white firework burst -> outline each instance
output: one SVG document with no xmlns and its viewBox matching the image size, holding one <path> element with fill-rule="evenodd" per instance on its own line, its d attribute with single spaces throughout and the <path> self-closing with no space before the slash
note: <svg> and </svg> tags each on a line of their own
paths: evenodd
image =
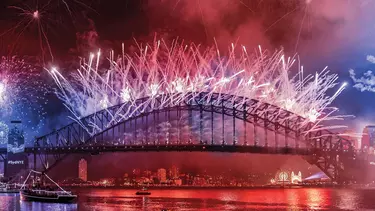
<svg viewBox="0 0 375 211">
<path fill-rule="evenodd" d="M 338 83 L 338 76 L 325 68 L 316 74 L 304 76 L 303 67 L 294 67 L 295 59 L 285 56 L 282 50 L 273 52 L 259 50 L 253 54 L 248 54 L 246 48 L 242 45 L 240 53 L 235 53 L 236 49 L 234 45 L 230 47 L 228 52 L 222 55 L 216 48 L 203 49 L 193 44 L 187 45 L 174 41 L 170 46 L 163 41 L 157 41 L 149 45 L 142 47 L 134 54 L 123 53 L 115 59 L 112 52 L 109 57 L 110 65 L 103 68 L 101 64 L 100 52 L 91 55 L 88 62 L 84 62 L 78 70 L 70 77 L 66 77 L 58 71 L 56 67 L 47 70 L 55 81 L 58 88 L 56 94 L 73 114 L 72 118 L 79 122 L 81 118 L 98 111 L 124 102 L 133 103 L 138 99 L 148 97 L 146 103 L 152 107 L 176 105 L 191 93 L 204 93 L 210 97 L 213 93 L 226 94 L 233 96 L 232 103 L 238 97 L 244 97 L 248 99 L 254 99 L 283 108 L 305 118 L 305 123 L 314 122 L 314 130 L 325 128 L 319 124 L 323 121 L 343 118 L 343 116 L 334 116 L 333 114 L 337 109 L 329 106 L 332 102 L 344 89 L 346 84 L 342 84 L 332 96 L 326 95 L 327 91 L 335 87 Z M 132 114 L 121 114 L 112 116 L 113 121 L 120 122 Z M 155 103 L 155 98 L 166 93 L 162 103 Z M 297 73 L 292 75 L 292 70 Z"/>
</svg>

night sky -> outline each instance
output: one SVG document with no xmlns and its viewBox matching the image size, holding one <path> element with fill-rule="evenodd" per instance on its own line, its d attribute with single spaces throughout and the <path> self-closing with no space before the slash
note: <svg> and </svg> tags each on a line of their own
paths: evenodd
<svg viewBox="0 0 375 211">
<path fill-rule="evenodd" d="M 248 50 L 260 46 L 271 51 L 282 47 L 291 56 L 298 52 L 307 72 L 314 73 L 328 66 L 334 72 L 339 74 L 340 82 L 348 82 L 349 86 L 334 103 L 340 110 L 341 114 L 356 115 L 343 123 L 359 131 L 366 124 L 375 123 L 374 107 L 375 93 L 357 91 L 353 86 L 348 70 L 354 68 L 358 75 L 372 68 L 370 63 L 366 61 L 366 55 L 375 54 L 374 38 L 375 2 L 368 0 L 273 0 L 155 0 L 84 0 L 80 1 L 68 0 L 1 0 L 0 5 L 0 53 L 4 55 L 33 56 L 43 65 L 57 65 L 69 71 L 69 65 L 77 61 L 79 56 L 86 57 L 89 52 L 101 48 L 105 51 L 111 49 L 120 49 L 122 42 L 128 47 L 135 44 L 133 38 L 140 42 L 151 42 L 155 37 L 170 40 L 178 38 L 190 42 L 200 43 L 209 46 L 217 42 L 219 48 L 225 51 L 231 42 L 246 45 Z M 47 130 L 66 124 L 64 109 L 54 97 L 49 96 L 54 108 L 47 108 L 51 119 L 47 125 Z M 40 15 L 39 23 L 29 21 L 37 9 Z M 40 36 L 38 24 L 44 29 L 45 36 Z M 51 53 L 47 48 L 51 45 Z M 52 82 L 47 78 L 47 83 Z"/>
</svg>

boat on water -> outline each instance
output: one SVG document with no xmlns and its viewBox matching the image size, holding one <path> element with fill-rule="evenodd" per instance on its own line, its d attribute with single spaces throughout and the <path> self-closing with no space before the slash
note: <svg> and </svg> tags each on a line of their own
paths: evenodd
<svg viewBox="0 0 375 211">
<path fill-rule="evenodd" d="M 151 191 L 150 193 L 147 188 L 143 187 L 142 189 L 136 192 L 136 195 L 151 195 Z"/>
<path fill-rule="evenodd" d="M 63 191 L 54 191 L 26 189 L 20 191 L 21 199 L 27 201 L 50 202 L 48 203 L 69 203 L 74 201 L 77 199 L 77 195 L 72 194 L 71 192 Z"/>
<path fill-rule="evenodd" d="M 25 181 L 22 186 L 20 191 L 21 199 L 27 201 L 49 202 L 50 203 L 69 203 L 73 202 L 77 199 L 77 195 L 73 194 L 69 191 L 67 191 L 62 188 L 54 181 L 44 173 L 31 170 Z M 27 182 L 31 174 L 31 173 L 40 174 L 41 176 L 45 176 L 47 178 L 58 187 L 58 190 L 53 189 L 49 187 L 47 188 L 39 183 L 35 183 L 31 186 L 26 185 Z"/>
</svg>

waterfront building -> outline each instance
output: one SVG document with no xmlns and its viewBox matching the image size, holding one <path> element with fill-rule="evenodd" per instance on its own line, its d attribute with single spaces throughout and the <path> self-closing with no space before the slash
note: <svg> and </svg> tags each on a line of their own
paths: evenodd
<svg viewBox="0 0 375 211">
<path fill-rule="evenodd" d="M 174 181 L 174 185 L 181 186 L 182 184 L 182 180 L 180 179 L 175 179 Z"/>
<path fill-rule="evenodd" d="M 141 170 L 139 168 L 135 168 L 134 170 L 133 168 L 133 176 L 137 177 L 141 175 Z"/>
<path fill-rule="evenodd" d="M 206 180 L 203 176 L 198 175 L 194 177 L 193 180 L 193 184 L 191 185 L 198 186 L 205 186 L 207 185 L 207 181 Z"/>
<path fill-rule="evenodd" d="M 271 183 L 284 184 L 297 184 L 302 182 L 302 174 L 299 170 L 298 174 L 296 174 L 292 171 L 293 172 L 282 170 L 281 170 L 277 172 L 274 179 L 272 179 Z"/>
<path fill-rule="evenodd" d="M 145 170 L 143 173 L 143 177 L 145 177 L 150 178 L 152 174 L 152 171 L 148 170 Z"/>
<path fill-rule="evenodd" d="M 114 186 L 115 184 L 116 179 L 114 178 L 102 178 L 101 180 L 100 178 L 99 184 L 102 186 Z"/>
<path fill-rule="evenodd" d="M 179 168 L 173 165 L 169 170 L 169 178 L 171 179 L 175 179 L 179 178 Z"/>
<path fill-rule="evenodd" d="M 162 168 L 161 168 L 157 170 L 157 177 L 160 183 L 166 183 L 167 179 L 166 174 L 166 169 Z"/>
<path fill-rule="evenodd" d="M 300 171 L 299 170 L 298 174 L 295 174 L 293 171 L 291 174 L 291 181 L 289 181 L 293 184 L 297 184 L 302 182 L 302 175 Z"/>
</svg>

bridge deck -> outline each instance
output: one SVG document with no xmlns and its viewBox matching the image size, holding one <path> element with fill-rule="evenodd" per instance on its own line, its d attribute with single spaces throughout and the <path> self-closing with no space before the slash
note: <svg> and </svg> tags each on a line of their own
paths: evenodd
<svg viewBox="0 0 375 211">
<path fill-rule="evenodd" d="M 37 148 L 31 147 L 25 148 L 25 153 L 41 153 L 45 154 L 82 153 L 90 153 L 113 152 L 147 152 L 151 151 L 156 152 L 180 151 L 189 152 L 217 152 L 240 153 L 270 154 L 282 154 L 305 155 L 314 155 L 317 151 L 321 152 L 321 149 L 294 148 L 290 147 L 268 147 L 258 146 L 228 145 L 187 144 L 183 145 L 183 144 L 174 145 L 170 144 L 166 145 L 153 145 L 137 145 L 115 146 L 91 146 L 69 147 L 43 148 Z M 6 148 L 0 148 L 0 153 L 6 154 Z M 329 153 L 329 150 L 326 151 Z"/>
</svg>

